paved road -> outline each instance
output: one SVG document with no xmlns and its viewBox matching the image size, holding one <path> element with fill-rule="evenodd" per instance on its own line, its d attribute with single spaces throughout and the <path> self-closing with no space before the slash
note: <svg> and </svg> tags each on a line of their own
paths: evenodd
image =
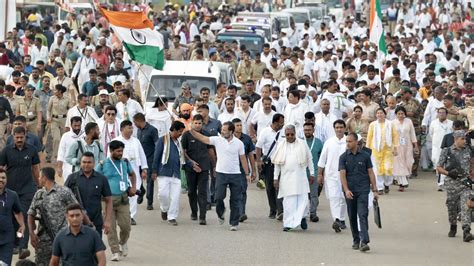
<svg viewBox="0 0 474 266">
<path fill-rule="evenodd" d="M 214 209 L 208 213 L 208 225 L 202 227 L 195 221 L 190 221 L 190 211 L 186 194 L 181 196 L 179 226 L 173 227 L 162 221 L 157 202 L 154 211 L 147 211 L 144 204 L 139 207 L 138 225 L 133 227 L 129 247 L 130 253 L 128 257 L 117 263 L 108 262 L 112 265 L 200 264 L 309 264 L 313 265 L 346 264 L 380 265 L 384 264 L 441 265 L 472 265 L 474 260 L 473 243 L 462 243 L 462 234 L 459 226 L 456 238 L 447 238 L 449 227 L 444 203 L 446 194 L 436 191 L 436 184 L 432 174 L 423 173 L 420 178 L 411 180 L 409 188 L 403 193 L 396 191 L 396 187 L 392 187 L 392 192 L 379 200 L 382 214 L 383 229 L 376 228 L 371 214 L 369 218 L 370 245 L 372 250 L 366 254 L 351 249 L 352 240 L 349 228 L 338 235 L 332 229 L 328 201 L 321 194 L 319 211 L 320 223 L 310 223 L 308 231 L 282 232 L 282 223 L 267 218 L 268 210 L 265 192 L 259 190 L 252 185 L 249 192 L 247 209 L 249 220 L 241 224 L 238 232 L 229 231 L 227 211 L 226 225 L 219 225 Z M 110 249 L 106 254 L 110 258 Z"/>
</svg>

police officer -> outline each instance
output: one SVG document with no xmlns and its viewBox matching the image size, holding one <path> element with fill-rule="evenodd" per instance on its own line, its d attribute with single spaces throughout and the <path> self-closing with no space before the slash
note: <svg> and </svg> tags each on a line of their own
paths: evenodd
<svg viewBox="0 0 474 266">
<path fill-rule="evenodd" d="M 75 197 L 69 188 L 60 186 L 54 181 L 55 177 L 55 170 L 50 167 L 44 167 L 40 173 L 39 184 L 42 188 L 35 193 L 33 200 L 28 211 L 28 224 L 30 235 L 31 244 L 35 249 L 36 258 L 35 259 L 36 265 L 49 265 L 52 253 L 52 246 L 54 238 L 60 230 L 67 227 L 67 223 L 64 214 L 68 205 L 77 202 Z M 34 233 L 37 228 L 35 221 L 40 216 L 38 232 Z"/>
<path fill-rule="evenodd" d="M 20 115 L 24 116 L 27 120 L 27 131 L 36 134 L 41 131 L 42 117 L 42 112 L 40 103 L 39 99 L 33 96 L 33 92 L 35 91 L 35 87 L 29 84 L 25 92 L 25 97 L 20 99 L 19 100 L 15 111 L 17 116 Z"/>
<path fill-rule="evenodd" d="M 47 121 L 50 127 L 51 132 L 53 139 L 53 147 L 51 159 L 55 161 L 57 157 L 57 153 L 59 146 L 60 138 L 64 132 L 66 119 L 68 110 L 72 107 L 68 98 L 64 97 L 64 92 L 66 92 L 66 88 L 58 83 L 55 88 L 54 96 L 51 97 L 48 104 L 47 113 Z"/>
<path fill-rule="evenodd" d="M 446 203 L 448 210 L 448 217 L 450 225 L 449 237 L 455 237 L 457 229 L 457 218 L 459 207 L 461 208 L 461 220 L 463 232 L 463 242 L 470 242 L 472 239 L 472 235 L 470 232 L 470 228 L 471 218 L 469 209 L 466 203 L 470 199 L 471 189 L 466 185 L 466 181 L 470 178 L 470 167 L 465 167 L 470 165 L 470 160 L 472 156 L 472 151 L 470 147 L 466 145 L 466 133 L 462 130 L 458 130 L 453 133 L 454 143 L 451 147 L 442 149 L 437 168 L 436 170 L 441 174 L 446 175 L 445 186 L 447 193 L 447 198 Z"/>
</svg>

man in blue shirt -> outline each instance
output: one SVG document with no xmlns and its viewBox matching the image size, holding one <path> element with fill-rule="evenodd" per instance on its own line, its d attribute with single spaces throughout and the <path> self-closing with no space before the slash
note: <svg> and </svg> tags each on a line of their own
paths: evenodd
<svg viewBox="0 0 474 266">
<path fill-rule="evenodd" d="M 162 220 L 167 220 L 169 224 L 176 226 L 178 225 L 176 220 L 179 210 L 179 202 L 181 187 L 181 181 L 180 176 L 181 164 L 184 164 L 184 154 L 178 139 L 182 134 L 186 126 L 181 121 L 174 121 L 170 128 L 170 133 L 165 135 L 157 141 L 152 170 L 154 178 L 158 177 L 159 194 L 161 214 Z"/>
<path fill-rule="evenodd" d="M 346 139 L 347 145 L 347 151 L 340 156 L 339 163 L 339 171 L 343 188 L 345 194 L 353 241 L 352 248 L 356 250 L 360 248 L 360 251 L 365 252 L 370 250 L 369 244 L 368 225 L 368 198 L 371 188 L 374 194 L 374 198 L 378 200 L 377 188 L 370 155 L 366 152 L 358 148 L 358 135 L 350 132 Z"/>
<path fill-rule="evenodd" d="M 107 236 L 112 253 L 111 261 L 120 261 L 120 255 L 124 256 L 128 256 L 128 251 L 127 242 L 129 238 L 131 229 L 131 221 L 129 201 L 128 197 L 133 197 L 136 192 L 136 176 L 128 160 L 122 159 L 125 143 L 115 140 L 109 143 L 110 157 L 106 159 L 103 163 L 99 163 L 96 168 L 96 171 L 107 177 L 112 194 L 113 209 L 111 218 L 112 224 L 110 233 Z M 120 239 L 118 238 L 116 225 L 120 226 Z"/>
<path fill-rule="evenodd" d="M 310 150 L 312 157 L 314 167 L 315 175 L 317 175 L 317 171 L 318 167 L 317 166 L 321 153 L 323 146 L 323 144 L 320 139 L 316 138 L 314 135 L 315 127 L 313 123 L 305 123 L 303 127 L 306 142 Z M 319 198 L 320 191 L 318 182 L 314 182 L 314 180 L 309 180 L 310 186 L 310 220 L 313 222 L 318 222 L 319 218 L 317 215 L 317 208 L 319 204 Z M 307 175 L 309 179 L 310 177 L 309 168 L 307 171 Z"/>
<path fill-rule="evenodd" d="M 98 94 L 97 85 L 98 85 L 97 76 L 97 72 L 95 69 L 91 69 L 90 71 L 89 69 L 89 76 L 90 80 L 84 83 L 81 90 L 81 93 L 91 97 Z"/>
</svg>

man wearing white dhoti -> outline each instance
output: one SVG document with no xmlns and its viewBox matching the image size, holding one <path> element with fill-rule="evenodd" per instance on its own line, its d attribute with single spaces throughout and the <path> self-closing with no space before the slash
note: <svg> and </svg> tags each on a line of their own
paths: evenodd
<svg viewBox="0 0 474 266">
<path fill-rule="evenodd" d="M 442 141 L 445 135 L 453 132 L 453 121 L 447 119 L 448 110 L 444 107 L 440 107 L 437 111 L 438 118 L 432 121 L 430 125 L 428 134 L 429 134 L 431 140 L 432 148 L 431 160 L 436 167 L 441 153 L 441 147 Z M 437 184 L 438 186 L 438 191 L 443 191 L 445 176 L 438 173 L 438 177 Z"/>
<path fill-rule="evenodd" d="M 308 194 L 310 191 L 309 184 L 314 182 L 314 166 L 312 160 L 312 156 L 310 151 L 304 140 L 296 138 L 296 131 L 295 126 L 290 124 L 285 127 L 285 140 L 279 143 L 276 151 L 272 157 L 272 162 L 275 166 L 274 175 L 274 186 L 279 189 L 278 198 L 283 198 L 284 217 L 283 218 L 283 231 L 289 231 L 301 225 L 302 230 L 307 230 L 307 217 L 309 208 L 308 203 Z M 309 182 L 305 172 L 308 167 L 310 174 Z"/>
<path fill-rule="evenodd" d="M 132 136 L 133 132 L 133 125 L 131 121 L 126 120 L 121 122 L 120 129 L 121 135 L 113 140 L 124 142 L 125 146 L 123 153 L 123 158 L 128 160 L 134 172 L 137 176 L 136 181 L 137 194 L 142 184 L 142 179 L 146 180 L 148 167 L 147 160 L 146 156 L 140 142 L 137 138 Z M 134 195 L 133 197 L 129 197 L 131 217 L 131 224 L 136 226 L 137 202 L 138 196 Z M 137 177 L 140 172 L 141 178 Z"/>
<path fill-rule="evenodd" d="M 345 200 L 343 192 L 338 168 L 339 158 L 346 150 L 346 137 L 344 134 L 346 126 L 345 122 L 342 120 L 336 120 L 333 125 L 336 136 L 329 138 L 324 144 L 318 164 L 318 183 L 324 186 L 326 198 L 329 200 L 331 213 L 334 222 L 332 226 L 336 233 L 341 232 L 341 229 L 346 229 L 345 220 Z"/>
</svg>

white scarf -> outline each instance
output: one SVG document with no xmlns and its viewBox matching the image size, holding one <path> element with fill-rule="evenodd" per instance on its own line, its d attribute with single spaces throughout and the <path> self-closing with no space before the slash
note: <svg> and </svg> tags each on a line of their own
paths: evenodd
<svg viewBox="0 0 474 266">
<path fill-rule="evenodd" d="M 374 136 L 372 145 L 375 149 L 376 151 L 380 151 L 382 148 L 382 129 L 383 131 L 384 129 L 385 137 L 385 142 L 386 146 L 391 147 L 392 145 L 392 122 L 388 120 L 385 120 L 383 129 L 381 123 L 378 121 L 374 121 L 375 125 L 374 130 Z"/>
<path fill-rule="evenodd" d="M 279 143 L 278 144 L 277 148 L 271 159 L 272 159 L 272 163 L 276 165 L 284 165 L 286 160 L 286 155 L 288 145 L 296 145 L 294 150 L 295 156 L 297 156 L 299 166 L 303 166 L 303 167 L 307 165 L 307 158 L 308 158 L 307 154 L 307 150 L 305 141 L 300 139 L 296 138 L 294 143 L 288 143 L 285 138 L 285 140 Z M 293 156 L 293 154 L 288 154 L 289 156 Z"/>
<path fill-rule="evenodd" d="M 168 163 L 169 155 L 170 157 L 171 142 L 173 141 L 171 138 L 170 134 L 165 134 L 167 135 L 163 136 L 163 143 L 164 145 L 163 149 L 162 162 L 161 160 L 162 165 L 164 165 Z M 180 141 L 176 141 L 175 144 L 177 147 L 179 155 L 180 160 L 180 164 L 183 165 L 185 164 L 185 160 L 184 155 L 182 151 L 183 150 Z"/>
</svg>

